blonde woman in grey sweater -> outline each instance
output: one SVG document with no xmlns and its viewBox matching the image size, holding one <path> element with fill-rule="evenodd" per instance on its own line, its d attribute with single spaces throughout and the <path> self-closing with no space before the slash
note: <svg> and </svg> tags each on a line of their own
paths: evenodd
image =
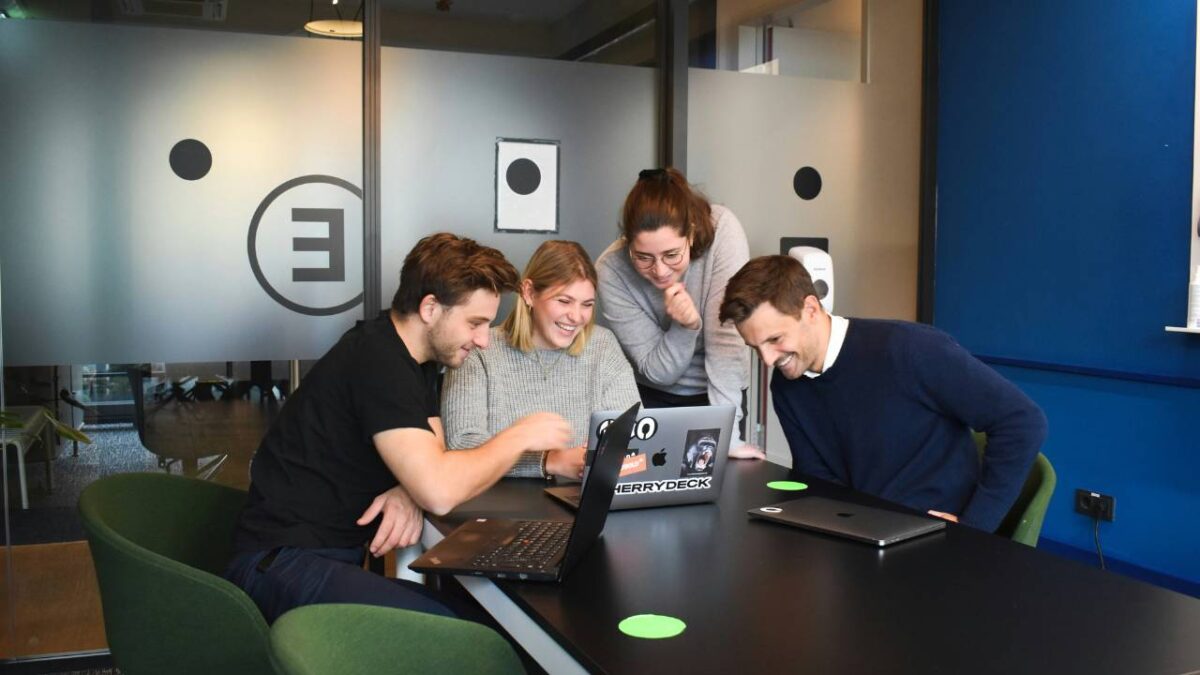
<svg viewBox="0 0 1200 675">
<path fill-rule="evenodd" d="M 612 332 L 593 323 L 596 298 L 596 272 L 588 255 L 578 243 L 569 241 L 546 241 L 535 252 L 524 271 L 518 301 L 502 325 L 491 329 L 489 347 L 473 351 L 460 368 L 447 370 L 443 389 L 442 412 L 448 448 L 476 448 L 517 420 L 532 413 L 546 411 L 559 414 L 573 426 L 573 449 L 526 452 L 506 475 L 520 477 L 559 477 L 577 479 L 582 475 L 589 417 L 593 411 L 623 409 L 640 399 L 632 370 Z"/>
</svg>

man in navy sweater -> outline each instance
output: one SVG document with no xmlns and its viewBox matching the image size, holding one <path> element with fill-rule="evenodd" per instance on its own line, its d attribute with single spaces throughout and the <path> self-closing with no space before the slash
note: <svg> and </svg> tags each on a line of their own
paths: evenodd
<svg viewBox="0 0 1200 675">
<path fill-rule="evenodd" d="M 968 353 L 948 335 L 930 326 L 906 322 L 844 318 L 827 314 L 820 305 L 811 278 L 800 262 L 786 256 L 764 256 L 751 260 L 729 280 L 719 315 L 721 322 L 733 321 L 742 339 L 776 369 L 770 384 L 775 406 L 790 448 L 795 470 L 983 530 L 995 531 L 1016 499 L 1046 434 L 1046 418 L 1038 406 L 1007 380 Z M 981 462 L 970 430 L 985 431 L 989 442 Z"/>
</svg>

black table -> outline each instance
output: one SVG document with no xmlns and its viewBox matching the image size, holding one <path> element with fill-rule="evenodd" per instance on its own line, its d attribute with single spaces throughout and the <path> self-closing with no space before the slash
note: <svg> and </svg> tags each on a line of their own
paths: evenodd
<svg viewBox="0 0 1200 675">
<path fill-rule="evenodd" d="M 787 469 L 764 461 L 733 461 L 719 500 L 711 504 L 610 513 L 602 538 L 561 585 L 458 578 L 549 672 L 810 673 L 1102 673 L 1175 675 L 1200 670 L 1200 600 L 1089 567 L 962 526 L 881 550 L 858 543 L 747 518 L 748 509 L 813 493 L 877 505 L 879 501 L 813 480 L 805 493 L 785 493 L 766 488 L 766 482 L 790 477 Z M 541 494 L 542 481 L 509 479 L 444 518 L 432 518 L 423 541 L 428 546 L 465 519 L 480 516 L 572 519 L 572 514 Z M 662 641 L 624 637 L 616 627 L 623 618 L 644 612 L 681 618 L 688 626 L 680 636 Z"/>
</svg>

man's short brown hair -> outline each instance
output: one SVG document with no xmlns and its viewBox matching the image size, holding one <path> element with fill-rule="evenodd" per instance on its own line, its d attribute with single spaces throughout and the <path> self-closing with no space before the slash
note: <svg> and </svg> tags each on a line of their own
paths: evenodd
<svg viewBox="0 0 1200 675">
<path fill-rule="evenodd" d="M 406 257 L 401 271 L 399 287 L 392 300 L 392 309 L 403 316 L 417 311 L 422 299 L 432 294 L 440 304 L 447 307 L 462 304 L 473 291 L 485 289 L 498 294 L 517 290 L 518 272 L 497 249 L 481 245 L 474 240 L 447 233 L 437 233 L 421 239 Z"/>
<path fill-rule="evenodd" d="M 807 295 L 818 297 L 810 275 L 799 261 L 789 256 L 773 255 L 754 258 L 745 264 L 728 282 L 719 313 L 719 320 L 723 323 L 731 321 L 736 324 L 743 323 L 763 302 L 769 302 L 778 312 L 800 318 Z"/>
</svg>

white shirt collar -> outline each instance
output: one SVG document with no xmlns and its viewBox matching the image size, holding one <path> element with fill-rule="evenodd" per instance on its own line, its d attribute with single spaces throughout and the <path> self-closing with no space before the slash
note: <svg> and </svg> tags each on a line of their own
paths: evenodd
<svg viewBox="0 0 1200 675">
<path fill-rule="evenodd" d="M 832 366 L 836 360 L 844 343 L 848 327 L 848 320 L 842 316 L 831 315 L 831 330 L 828 344 L 824 359 L 822 373 L 815 372 L 807 370 L 803 373 L 806 377 L 813 378 L 818 377 Z"/>
</svg>

